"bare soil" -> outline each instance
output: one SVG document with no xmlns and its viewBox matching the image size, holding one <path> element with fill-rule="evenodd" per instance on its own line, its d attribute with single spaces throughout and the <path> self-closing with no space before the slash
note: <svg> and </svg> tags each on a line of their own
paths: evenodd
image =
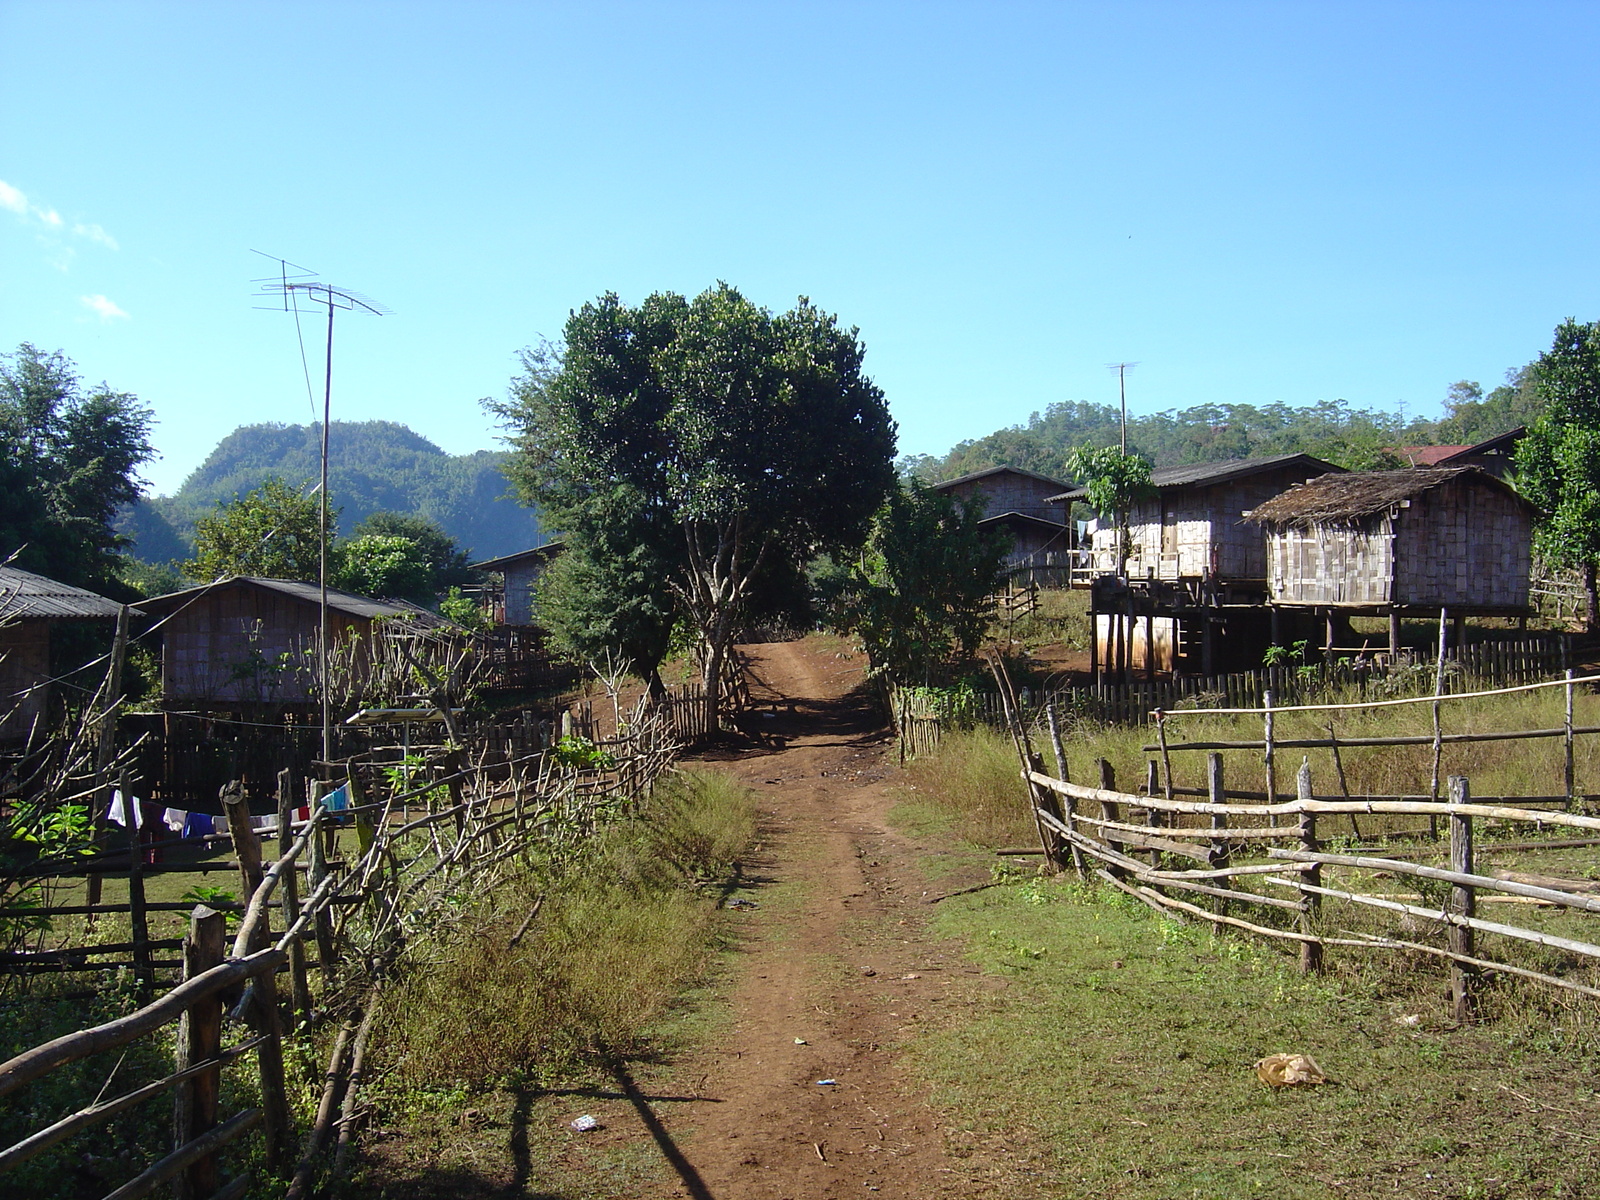
<svg viewBox="0 0 1600 1200">
<path fill-rule="evenodd" d="M 757 791 L 760 813 L 758 841 L 730 900 L 738 941 L 708 1017 L 686 1051 L 665 1062 L 621 1068 L 587 1089 L 510 1091 L 411 1114 L 370 1133 L 357 1195 L 400 1198 L 492 1196 L 572 1200 L 672 1196 L 726 1200 L 798 1200 L 875 1194 L 903 1198 L 1015 1196 L 1024 1138 L 986 1141 L 945 1125 L 896 1054 L 905 1041 L 930 1024 L 945 1024 L 987 991 L 1008 985 L 963 963 L 957 946 L 933 939 L 927 927 L 937 897 L 990 878 L 984 857 L 943 854 L 890 825 L 895 748 L 862 681 L 861 663 L 830 638 L 740 647 L 751 666 L 753 709 L 742 718 L 740 745 L 703 753 L 690 761 L 728 771 Z M 600 1129 L 578 1134 L 567 1123 L 583 1113 L 598 1118 Z"/>
</svg>

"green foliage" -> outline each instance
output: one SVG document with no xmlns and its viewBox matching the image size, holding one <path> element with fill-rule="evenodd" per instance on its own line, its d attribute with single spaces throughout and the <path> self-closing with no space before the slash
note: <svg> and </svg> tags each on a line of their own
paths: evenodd
<svg viewBox="0 0 1600 1200">
<path fill-rule="evenodd" d="M 434 570 L 418 543 L 402 536 L 369 533 L 339 544 L 330 567 L 330 585 L 369 596 L 407 599 L 422 605 L 432 604 L 436 598 Z"/>
<path fill-rule="evenodd" d="M 560 738 L 552 749 L 552 755 L 559 765 L 572 769 L 598 771 L 614 769 L 616 762 L 612 754 L 589 739 L 578 735 L 569 734 Z"/>
<path fill-rule="evenodd" d="M 20 550 L 17 565 L 71 584 L 122 595 L 116 552 L 124 543 L 113 527 L 117 514 L 138 496 L 137 469 L 155 453 L 148 439 L 153 415 L 133 394 L 112 392 L 106 384 L 85 393 L 71 361 L 58 351 L 47 355 L 25 341 L 11 355 L 0 355 L 0 555 Z"/>
<path fill-rule="evenodd" d="M 1596 565 L 1600 560 L 1600 322 L 1583 324 L 1570 319 L 1557 328 L 1553 345 L 1533 367 L 1533 380 L 1546 409 L 1530 427 L 1515 456 L 1520 488 L 1545 514 L 1536 533 L 1536 550 L 1548 561 L 1583 571 L 1590 598 L 1590 624 L 1593 628 L 1600 606 L 1596 599 Z"/>
<path fill-rule="evenodd" d="M 1118 531 L 1118 575 L 1125 574 L 1125 565 L 1130 549 L 1129 525 L 1131 511 L 1136 504 L 1156 494 L 1151 478 L 1151 463 L 1137 454 L 1124 454 L 1118 449 L 1110 447 L 1095 447 L 1085 444 L 1070 452 L 1066 463 L 1069 473 L 1086 485 L 1088 503 L 1098 514 L 1113 519 Z"/>
<path fill-rule="evenodd" d="M 415 536 L 409 531 L 385 525 L 358 529 L 378 513 L 425 520 L 477 556 L 490 557 L 524 550 L 541 542 L 537 517 L 510 497 L 507 478 L 502 472 L 508 453 L 487 450 L 454 457 L 403 425 L 388 421 L 334 422 L 330 439 L 330 494 L 343 510 L 337 529 L 344 537 L 373 532 Z M 320 471 L 320 424 L 242 426 L 223 439 L 173 496 L 141 499 L 121 515 L 120 530 L 136 537 L 136 555 L 155 562 L 186 558 L 197 521 L 216 506 L 276 478 L 310 489 Z M 471 579 L 446 577 L 445 583 L 466 584 Z"/>
<path fill-rule="evenodd" d="M 897 488 L 875 518 L 865 547 L 848 569 L 825 572 L 818 581 L 832 625 L 861 638 L 874 669 L 900 682 L 926 681 L 934 665 L 957 654 L 972 654 L 984 636 L 1008 548 L 1005 538 L 981 527 L 982 507 L 932 490 L 912 481 Z"/>
<path fill-rule="evenodd" d="M 821 550 L 857 545 L 892 480 L 893 425 L 881 392 L 862 372 L 863 349 L 856 334 L 803 300 L 792 311 L 774 316 L 723 283 L 692 299 L 658 292 L 633 309 L 610 293 L 581 308 L 568 321 L 559 358 L 549 351 L 527 351 L 509 401 L 494 409 L 512 430 L 518 454 L 507 473 L 562 534 L 569 561 L 547 587 L 544 608 L 565 643 L 577 649 L 596 637 L 615 636 L 641 673 L 651 674 L 679 615 L 691 621 L 699 637 L 701 665 L 716 704 L 717 668 L 765 559 L 807 561 Z M 624 609 L 621 629 L 605 631 L 615 605 Z"/>
<path fill-rule="evenodd" d="M 584 1062 L 648 1053 L 653 1029 L 685 989 L 701 975 L 718 943 L 723 924 L 703 883 L 729 877 L 755 834 L 756 806 L 750 791 L 724 773 L 688 772 L 659 782 L 635 819 L 605 827 L 585 839 L 579 859 L 557 873 L 537 868 L 500 886 L 463 924 L 464 935 L 399 984 L 394 1047 L 398 1085 L 446 1086 L 460 1082 L 477 1087 L 518 1073 L 538 1072 L 549 1078 Z M 537 897 L 543 898 L 538 916 L 517 947 L 508 944 Z"/>
<path fill-rule="evenodd" d="M 1507 371 L 1505 383 L 1485 396 L 1479 383 L 1464 380 L 1450 385 L 1445 403 L 1446 416 L 1434 429 L 1435 438 L 1439 443 L 1473 445 L 1520 426 L 1530 426 L 1544 412 L 1544 402 L 1535 383 L 1532 365 Z"/>
<path fill-rule="evenodd" d="M 245 575 L 315 582 L 319 577 L 319 500 L 299 493 L 274 477 L 239 498 L 218 501 L 211 515 L 200 518 L 196 524 L 194 557 L 183 568 L 193 578 L 209 581 L 228 575 Z"/>
<path fill-rule="evenodd" d="M 438 606 L 441 614 L 462 628 L 471 632 L 485 632 L 491 627 L 491 621 L 477 601 L 463 594 L 462 589 L 458 586 L 452 586 Z"/>
<path fill-rule="evenodd" d="M 436 521 L 422 515 L 380 511 L 369 514 L 353 528 L 350 535 L 354 540 L 370 534 L 402 538 L 414 543 L 418 556 L 428 565 L 431 573 L 430 596 L 447 589 L 482 582 L 482 574 L 470 566 L 468 553 L 459 547 L 455 538 L 445 532 Z"/>
</svg>

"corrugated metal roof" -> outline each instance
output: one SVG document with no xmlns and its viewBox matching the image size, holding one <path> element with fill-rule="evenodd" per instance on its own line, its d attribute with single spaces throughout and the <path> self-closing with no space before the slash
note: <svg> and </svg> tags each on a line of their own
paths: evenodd
<svg viewBox="0 0 1600 1200">
<path fill-rule="evenodd" d="M 16 567 L 0 566 L 0 614 L 27 619 L 61 619 L 116 618 L 122 606 L 118 602 L 88 590 L 63 583 Z"/>
<path fill-rule="evenodd" d="M 542 546 L 519 552 L 471 564 L 476 569 L 488 571 L 502 571 L 506 568 L 530 561 L 539 560 L 548 560 L 563 549 L 563 542 L 553 541 Z"/>
<path fill-rule="evenodd" d="M 262 577 L 231 576 L 213 583 L 141 601 L 142 608 L 154 612 L 166 612 L 198 599 L 208 591 L 236 585 L 248 585 L 280 593 L 314 606 L 320 604 L 320 589 L 318 584 Z M 404 615 L 436 623 L 446 623 L 436 614 L 406 601 L 377 599 L 330 587 L 328 591 L 329 608 L 353 616 L 369 619 Z"/>
<path fill-rule="evenodd" d="M 1342 473 L 1345 469 L 1302 452 L 1282 455 L 1159 468 L 1152 471 L 1152 484 L 1159 490 L 1188 486 L 1209 486 L 1256 474 L 1283 466 L 1300 464 L 1323 473 Z M 1078 487 L 1059 496 L 1050 497 L 1052 501 L 1084 499 L 1087 493 L 1085 487 Z"/>
<path fill-rule="evenodd" d="M 952 479 L 941 481 L 932 485 L 933 490 L 938 491 L 998 474 L 1009 472 L 1057 487 L 1067 487 L 1062 481 L 1025 469 L 1007 465 L 1002 465 L 970 473 Z"/>
</svg>

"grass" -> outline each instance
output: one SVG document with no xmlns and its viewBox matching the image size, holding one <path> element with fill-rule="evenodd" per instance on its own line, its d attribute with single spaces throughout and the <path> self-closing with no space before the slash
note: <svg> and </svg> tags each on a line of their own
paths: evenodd
<svg viewBox="0 0 1600 1200">
<path fill-rule="evenodd" d="M 1352 962 L 1328 976 L 1301 978 L 1280 951 L 1159 918 L 1130 899 L 1073 884 L 1035 881 L 947 901 L 940 909 L 937 932 L 964 941 L 969 958 L 1004 988 L 976 987 L 963 1019 L 914 1043 L 910 1059 L 947 1115 L 953 1154 L 1002 1138 L 1031 1162 L 1041 1195 L 1144 1198 L 1418 1196 L 1493 1198 L 1593 1195 L 1600 1186 L 1600 1114 L 1592 1083 L 1600 1050 L 1593 1010 L 1519 990 L 1500 1021 L 1468 1030 L 1451 1027 L 1437 973 L 1395 959 Z M 1338 1085 L 1271 1092 L 1251 1072 L 1256 1059 L 1280 1051 L 1311 1053 Z"/>
<path fill-rule="evenodd" d="M 453 944 L 413 972 L 385 1009 L 393 1014 L 392 1051 L 405 1077 L 417 1084 L 482 1088 L 521 1073 L 560 1071 L 576 1064 L 647 1055 L 651 1030 L 686 986 L 701 975 L 722 936 L 711 882 L 728 878 L 754 834 L 754 808 L 748 793 L 723 774 L 687 772 L 659 787 L 639 819 L 600 831 L 578 866 L 555 878 L 533 871 L 504 888 L 472 918 Z M 514 948 L 509 943 L 540 895 L 541 910 L 526 936 Z"/>
<path fill-rule="evenodd" d="M 958 940 L 983 973 L 959 1019 L 913 1042 L 909 1058 L 946 1116 L 950 1152 L 959 1155 L 1004 1145 L 1042 1196 L 1227 1197 L 1434 1196 L 1482 1200 L 1589 1195 L 1600 1189 L 1600 1106 L 1592 1080 L 1600 1061 L 1600 1014 L 1593 1003 L 1502 976 L 1482 985 L 1476 1025 L 1458 1028 L 1450 1019 L 1447 976 L 1438 961 L 1418 954 L 1335 949 L 1323 975 L 1300 976 L 1292 949 L 1161 917 L 1120 892 L 1061 879 L 1034 878 L 941 903 L 936 932 Z M 983 728 L 947 736 L 936 754 L 911 763 L 902 817 L 923 832 L 942 832 L 976 846 L 1027 845 L 1034 839 L 1009 738 Z M 1446 747 L 1442 774 L 1468 773 L 1475 794 L 1551 794 L 1561 791 L 1560 740 Z M 1431 747 L 1345 749 L 1342 758 L 1352 792 L 1427 792 Z M 1150 730 L 1073 728 L 1066 747 L 1076 780 L 1088 781 L 1093 758 L 1106 756 L 1129 791 L 1142 784 Z M 1562 698 L 1554 691 L 1462 703 L 1446 710 L 1446 730 L 1559 727 Z M 1594 851 L 1503 851 L 1496 843 L 1530 836 L 1526 828 L 1485 830 L 1479 862 L 1571 877 L 1600 874 Z M 1310 1053 L 1338 1085 L 1273 1092 L 1257 1081 L 1250 1065 L 1279 1051 Z M 1559 910 L 1489 905 L 1482 916 L 1595 941 L 1591 916 Z M 1428 705 L 1343 715 L 1340 734 L 1432 732 Z M 1481 954 L 1573 977 L 1594 975 L 1550 951 L 1480 934 Z M 1173 722 L 1183 740 L 1240 740 L 1260 734 L 1251 719 L 1196 717 Z M 1427 898 L 1414 879 L 1330 871 L 1330 886 Z M 1371 910 L 1329 905 L 1323 919 L 1332 927 L 1378 930 L 1392 919 Z M 1260 789 L 1260 752 L 1228 752 L 1231 784 Z M 1314 714 L 1285 714 L 1277 727 L 1284 737 L 1325 736 Z M 1600 779 L 1594 739 L 1579 739 L 1578 783 Z M 1204 754 L 1174 754 L 1178 782 L 1200 785 Z M 1338 791 L 1332 762 L 1313 751 L 1318 792 Z M 1600 700 L 1581 696 L 1578 724 L 1600 717 Z M 1280 787 L 1291 788 L 1297 753 L 1280 758 Z"/>
</svg>

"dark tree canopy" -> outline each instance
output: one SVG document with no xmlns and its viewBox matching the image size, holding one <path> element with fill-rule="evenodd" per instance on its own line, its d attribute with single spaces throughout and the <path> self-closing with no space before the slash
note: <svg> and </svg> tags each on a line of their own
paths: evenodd
<svg viewBox="0 0 1600 1200">
<path fill-rule="evenodd" d="M 184 570 L 197 580 L 208 582 L 229 575 L 244 575 L 315 582 L 319 577 L 320 515 L 317 499 L 304 495 L 276 479 L 272 479 L 232 501 L 219 501 L 211 514 L 198 519 L 195 532 L 195 557 L 184 565 Z M 337 517 L 330 513 L 330 524 Z"/>
<path fill-rule="evenodd" d="M 723 283 L 692 299 L 662 292 L 631 308 L 609 293 L 571 315 L 560 355 L 529 353 L 509 403 L 496 408 L 513 428 L 519 457 L 507 471 L 577 557 L 616 559 L 613 537 L 623 513 L 628 546 L 646 546 L 661 575 L 636 596 L 643 608 L 681 613 L 698 636 L 702 671 L 715 682 L 736 622 L 764 560 L 773 555 L 804 562 L 822 550 L 858 543 L 893 481 L 894 427 L 881 392 L 862 371 L 864 349 L 857 335 L 804 300 L 787 313 L 771 314 Z"/>
<path fill-rule="evenodd" d="M 0 556 L 20 550 L 16 564 L 61 581 L 98 590 L 119 591 L 117 550 L 124 542 L 113 529 L 117 514 L 139 496 L 138 468 L 154 455 L 149 440 L 152 417 L 149 409 L 132 394 L 113 392 L 105 383 L 85 393 L 72 362 L 59 351 L 47 355 L 24 341 L 13 354 L 0 356 Z"/>
<path fill-rule="evenodd" d="M 1518 486 L 1544 513 L 1536 536 L 1536 546 L 1547 560 L 1582 571 L 1589 597 L 1588 627 L 1600 628 L 1600 603 L 1596 583 L 1600 554 L 1600 322 L 1582 324 L 1569 319 L 1556 329 L 1553 345 L 1532 367 L 1533 384 L 1544 404 L 1543 413 L 1532 423 L 1518 448 L 1516 463 Z"/>
</svg>

